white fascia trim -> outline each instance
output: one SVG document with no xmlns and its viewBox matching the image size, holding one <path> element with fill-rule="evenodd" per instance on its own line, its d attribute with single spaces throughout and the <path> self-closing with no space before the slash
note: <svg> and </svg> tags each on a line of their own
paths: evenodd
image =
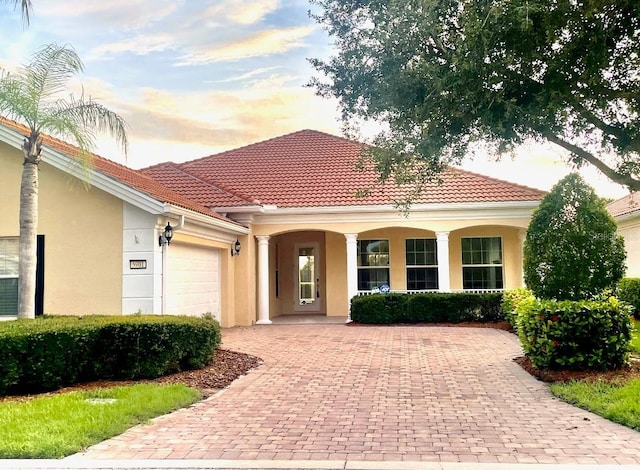
<svg viewBox="0 0 640 470">
<path fill-rule="evenodd" d="M 250 232 L 249 228 L 210 216 L 169 204 L 165 204 L 162 213 L 164 214 L 176 216 L 184 216 L 186 220 L 184 231 L 188 231 L 189 223 L 195 223 L 202 226 L 215 229 L 234 235 L 245 235 Z"/>
<path fill-rule="evenodd" d="M 248 205 L 246 206 L 218 207 L 212 206 L 208 208 L 213 211 L 221 214 L 234 213 L 241 214 L 256 214 L 265 213 L 268 208 L 276 207 L 277 206 Z"/>
<path fill-rule="evenodd" d="M 390 205 L 378 206 L 313 207 L 297 208 L 280 208 L 254 216 L 252 222 L 262 224 L 275 224 L 301 222 L 329 223 L 334 222 L 368 222 L 391 221 L 453 220 L 462 218 L 472 220 L 498 218 L 526 218 L 531 217 L 533 210 L 539 205 L 539 201 L 510 201 L 506 202 L 489 203 L 431 204 L 414 205 L 406 217 L 398 208 Z"/>
<path fill-rule="evenodd" d="M 110 194 L 141 209 L 151 213 L 162 213 L 163 209 L 163 203 L 142 192 L 122 183 L 115 179 L 93 169 L 85 169 L 75 160 L 63 153 L 50 148 L 45 145 L 42 148 L 42 161 L 56 168 L 81 180 L 86 180 L 89 184 Z M 22 144 L 24 137 L 19 133 L 4 126 L 0 126 L 0 139 L 19 150 L 22 150 Z"/>
<path fill-rule="evenodd" d="M 626 214 L 614 217 L 617 223 L 624 222 L 631 220 L 636 219 L 636 218 L 640 220 L 640 213 L 639 211 L 635 211 Z"/>
</svg>

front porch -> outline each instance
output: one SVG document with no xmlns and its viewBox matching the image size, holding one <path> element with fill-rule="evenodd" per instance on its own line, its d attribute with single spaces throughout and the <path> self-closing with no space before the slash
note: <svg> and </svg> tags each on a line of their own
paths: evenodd
<svg viewBox="0 0 640 470">
<path fill-rule="evenodd" d="M 366 295 L 379 291 L 402 292 L 484 292 L 515 288 L 522 286 L 522 246 L 525 231 L 520 227 L 482 225 L 445 231 L 408 227 L 388 227 L 354 233 L 316 230 L 303 230 L 255 236 L 257 241 L 257 324 L 270 324 L 275 322 L 312 323 L 319 322 L 338 323 L 348 319 L 351 299 L 355 296 Z"/>
</svg>

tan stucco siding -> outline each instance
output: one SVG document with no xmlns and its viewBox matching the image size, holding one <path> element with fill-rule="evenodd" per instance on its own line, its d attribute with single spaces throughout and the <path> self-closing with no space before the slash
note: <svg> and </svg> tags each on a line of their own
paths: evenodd
<svg viewBox="0 0 640 470">
<path fill-rule="evenodd" d="M 450 232 L 470 227 L 493 226 L 505 226 L 526 229 L 530 221 L 530 217 L 498 217 L 489 219 L 479 218 L 440 220 L 410 220 L 399 216 L 395 219 L 387 221 L 355 222 L 328 221 L 323 223 L 290 223 L 256 224 L 252 225 L 252 234 L 256 236 L 261 235 L 275 235 L 288 232 L 313 231 L 329 231 L 342 234 L 353 233 L 358 234 L 378 230 L 384 230 L 395 226 L 408 229 L 425 230 L 433 232 Z"/>
<path fill-rule="evenodd" d="M 521 254 L 520 229 L 517 228 L 494 226 L 479 227 L 467 228 L 450 233 L 449 237 L 450 257 L 450 277 L 452 289 L 462 289 L 462 243 L 461 239 L 465 237 L 500 237 L 502 241 L 503 271 L 505 289 L 514 289 L 522 286 L 522 258 Z"/>
<path fill-rule="evenodd" d="M 83 183 L 42 162 L 40 166 L 39 215 L 38 233 L 45 236 L 45 273 L 44 312 L 51 314 L 121 314 L 122 285 L 123 201 L 91 186 L 88 190 Z M 0 148 L 0 184 L 4 190 L 1 204 L 3 216 L 0 220 L 0 236 L 19 236 L 19 192 L 22 157 L 21 152 L 1 143 Z"/>
<path fill-rule="evenodd" d="M 625 245 L 627 256 L 626 264 L 627 268 L 625 276 L 630 277 L 640 277 L 640 215 L 637 216 L 618 223 L 618 233 L 624 237 Z"/>
</svg>

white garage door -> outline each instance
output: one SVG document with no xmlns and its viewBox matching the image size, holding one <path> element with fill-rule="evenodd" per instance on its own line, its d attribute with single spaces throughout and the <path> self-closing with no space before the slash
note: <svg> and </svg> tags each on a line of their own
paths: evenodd
<svg viewBox="0 0 640 470">
<path fill-rule="evenodd" d="M 220 321 L 220 251 L 216 249 L 199 247 L 181 244 L 173 242 L 168 249 L 168 265 L 166 310 L 168 314 L 190 315 L 197 316 L 210 312 L 216 319 Z"/>
</svg>

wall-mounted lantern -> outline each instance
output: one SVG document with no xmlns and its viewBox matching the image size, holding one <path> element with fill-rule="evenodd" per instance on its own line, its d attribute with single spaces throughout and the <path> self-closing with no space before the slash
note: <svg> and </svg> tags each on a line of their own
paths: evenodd
<svg viewBox="0 0 640 470">
<path fill-rule="evenodd" d="M 172 237 L 173 237 L 173 229 L 169 222 L 168 222 L 163 232 L 159 237 L 158 242 L 159 240 L 159 246 L 161 247 L 165 245 L 170 245 Z"/>
<path fill-rule="evenodd" d="M 237 238 L 235 242 L 233 245 L 230 250 L 232 258 L 234 256 L 240 255 L 239 254 L 241 249 L 241 245 L 238 239 Z"/>
</svg>

